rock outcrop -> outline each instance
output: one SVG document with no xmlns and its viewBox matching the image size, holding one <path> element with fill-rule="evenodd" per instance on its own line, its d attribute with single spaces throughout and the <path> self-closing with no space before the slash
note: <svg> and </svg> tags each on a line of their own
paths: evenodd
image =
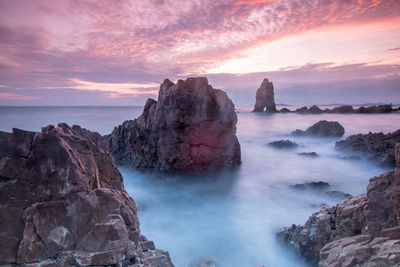
<svg viewBox="0 0 400 267">
<path fill-rule="evenodd" d="M 361 156 L 384 167 L 395 167 L 395 144 L 400 142 L 400 129 L 392 133 L 385 134 L 381 132 L 379 133 L 373 133 L 352 135 L 346 138 L 345 140 L 336 142 L 335 149 L 346 152 L 353 156 Z"/>
<path fill-rule="evenodd" d="M 298 144 L 289 140 L 277 140 L 279 141 L 275 141 L 268 143 L 268 145 L 275 148 L 284 149 L 288 149 L 298 147 Z"/>
<path fill-rule="evenodd" d="M 119 164 L 127 164 L 143 170 L 151 170 L 170 173 L 183 172 L 196 172 L 238 165 L 241 161 L 240 145 L 236 136 L 236 130 L 237 116 L 232 102 L 222 90 L 213 89 L 205 77 L 182 79 L 175 84 L 167 79 L 161 84 L 157 101 L 148 98 L 141 116 L 134 120 L 126 121 L 121 125 L 115 128 L 110 135 L 105 136 L 114 159 Z"/>
<path fill-rule="evenodd" d="M 77 126 L 70 127 L 65 124 L 59 124 L 58 127 L 50 126 L 43 128 L 41 133 L 13 129 L 12 133 L 0 132 L 0 265 L 4 264 L 20 266 L 123 266 L 173 266 L 167 252 L 143 246 L 149 243 L 140 233 L 135 202 L 125 191 L 121 175 L 114 164 L 106 143 L 100 135 Z"/>
<path fill-rule="evenodd" d="M 262 111 L 274 113 L 272 112 L 277 112 L 274 97 L 274 90 L 273 83 L 268 80 L 269 79 L 264 79 L 261 85 L 257 91 L 256 94 L 256 101 L 253 112 L 264 112 Z"/>
<path fill-rule="evenodd" d="M 279 239 L 315 266 L 319 262 L 319 267 L 338 266 L 397 266 L 400 262 L 400 165 L 398 161 L 395 170 L 370 179 L 366 194 L 355 197 L 351 197 L 341 202 L 337 206 L 326 207 L 311 216 L 303 226 L 293 225 L 276 234 Z M 396 156 L 399 156 L 400 144 L 396 144 Z"/>
<path fill-rule="evenodd" d="M 291 133 L 292 135 L 299 136 L 306 136 L 306 135 L 322 137 L 341 137 L 344 135 L 345 131 L 344 127 L 337 122 L 323 120 L 318 122 L 311 126 L 305 131 L 298 129 L 297 129 Z"/>
<path fill-rule="evenodd" d="M 299 108 L 294 111 L 295 113 L 304 114 L 310 114 L 333 113 L 347 114 L 356 113 L 364 113 L 368 114 L 381 113 L 385 113 L 398 112 L 399 109 L 393 109 L 392 105 L 378 105 L 380 106 L 359 107 L 358 109 L 354 109 L 353 106 L 349 105 L 345 105 L 329 109 L 328 108 L 323 110 L 318 107 L 319 106 L 314 105 L 309 108 L 306 107 L 306 106 Z M 291 112 L 290 110 L 286 109 L 285 108 L 285 112 Z"/>
</svg>

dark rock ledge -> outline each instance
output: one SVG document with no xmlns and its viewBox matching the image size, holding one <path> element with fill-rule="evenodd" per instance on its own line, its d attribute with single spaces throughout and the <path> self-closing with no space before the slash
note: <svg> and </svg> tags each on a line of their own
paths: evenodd
<svg viewBox="0 0 400 267">
<path fill-rule="evenodd" d="M 106 143 L 100 135 L 77 126 L 70 127 L 65 124 L 59 124 L 58 127 L 50 126 L 43 128 L 41 133 L 13 129 L 12 133 L 0 132 L 0 265 L 13 266 L 158 266 L 173 267 L 168 252 L 156 249 L 151 241 L 147 241 L 140 233 L 135 202 L 124 189 L 122 177 L 114 164 Z"/>
<path fill-rule="evenodd" d="M 395 145 L 396 165 L 395 170 L 370 179 L 366 194 L 348 198 L 335 206 L 325 207 L 311 216 L 303 226 L 295 225 L 284 229 L 277 234 L 277 238 L 313 265 L 317 265 L 321 267 L 360 266 L 399 266 L 400 260 L 400 143 Z"/>
</svg>

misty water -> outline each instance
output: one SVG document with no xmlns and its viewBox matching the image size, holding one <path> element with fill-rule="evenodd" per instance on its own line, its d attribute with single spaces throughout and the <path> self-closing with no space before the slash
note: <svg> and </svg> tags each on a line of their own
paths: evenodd
<svg viewBox="0 0 400 267">
<path fill-rule="evenodd" d="M 130 168 L 120 167 L 126 189 L 137 203 L 142 232 L 148 238 L 154 241 L 157 247 L 169 251 L 174 264 L 178 267 L 189 266 L 192 261 L 201 258 L 215 260 L 219 266 L 269 266 L 307 266 L 276 242 L 275 234 L 281 227 L 293 224 L 303 224 L 310 215 L 320 209 L 323 204 L 335 204 L 340 200 L 324 193 L 309 191 L 294 190 L 290 185 L 312 181 L 325 181 L 331 184 L 330 190 L 336 190 L 355 195 L 364 193 L 369 178 L 387 171 L 363 160 L 348 160 L 341 158 L 344 154 L 334 150 L 334 144 L 339 139 L 323 138 L 293 137 L 288 134 L 295 129 L 304 129 L 323 119 L 340 122 L 346 130 L 345 137 L 352 134 L 382 131 L 386 133 L 398 130 L 400 123 L 400 114 L 331 114 L 309 115 L 287 114 L 259 114 L 251 113 L 249 108 L 239 108 L 237 132 L 242 152 L 242 165 L 235 169 L 199 175 L 172 176 L 150 173 L 143 173 Z M 10 132 L 13 127 L 29 130 L 40 131 L 42 126 L 66 122 L 71 125 L 78 124 L 85 128 L 104 134 L 110 133 L 113 128 L 127 119 L 132 119 L 140 115 L 143 107 L 0 107 L 0 130 Z M 299 144 L 297 148 L 289 150 L 278 150 L 266 145 L 270 142 L 286 138 Z M 297 155 L 301 152 L 316 152 L 320 157 L 313 158 Z"/>
</svg>

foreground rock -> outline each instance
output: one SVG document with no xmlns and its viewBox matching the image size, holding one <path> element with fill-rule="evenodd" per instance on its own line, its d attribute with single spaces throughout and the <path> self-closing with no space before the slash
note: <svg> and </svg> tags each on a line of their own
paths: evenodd
<svg viewBox="0 0 400 267">
<path fill-rule="evenodd" d="M 274 90 L 273 83 L 268 80 L 269 79 L 264 79 L 259 89 L 257 90 L 256 95 L 256 101 L 253 112 L 277 112 L 274 97 Z"/>
<path fill-rule="evenodd" d="M 134 120 L 126 121 L 121 125 L 115 128 L 110 135 L 104 136 L 115 160 L 118 164 L 127 164 L 143 170 L 152 170 L 171 173 L 180 172 L 196 172 L 238 165 L 241 161 L 240 145 L 236 136 L 236 128 L 237 118 L 232 101 L 228 97 L 222 90 L 213 89 L 206 78 L 189 78 L 185 80 L 180 80 L 175 84 L 167 79 L 160 86 L 158 101 L 148 99 L 141 116 Z"/>
<path fill-rule="evenodd" d="M 382 166 L 387 167 L 395 167 L 395 156 L 394 152 L 395 144 L 400 142 L 400 129 L 392 133 L 385 134 L 381 132 L 379 133 L 373 133 L 353 135 L 349 136 L 345 140 L 336 142 L 335 148 L 338 150 L 343 151 L 348 153 L 352 156 L 361 156 Z"/>
<path fill-rule="evenodd" d="M 355 197 L 351 197 L 341 202 L 337 206 L 326 207 L 311 216 L 303 226 L 292 225 L 277 234 L 278 238 L 288 246 L 315 266 L 319 261 L 319 266 L 398 266 L 400 259 L 400 164 L 397 164 L 395 170 L 370 179 L 366 194 Z M 396 147 L 396 156 L 399 155 L 400 143 Z"/>
<path fill-rule="evenodd" d="M 172 266 L 168 253 L 148 246 L 144 250 L 143 246 L 152 242 L 145 239 L 140 233 L 135 202 L 128 195 L 123 186 L 122 176 L 114 165 L 106 143 L 100 135 L 77 126 L 70 127 L 65 124 L 59 124 L 58 127 L 50 126 L 42 129 L 42 133 L 24 131 L 16 129 L 11 133 L 0 132 L 0 264 L 43 266 L 103 266 L 107 265 L 146 266 Z"/>
<path fill-rule="evenodd" d="M 322 120 L 309 127 L 306 131 L 301 130 L 297 129 L 291 133 L 292 135 L 299 136 L 306 136 L 306 135 L 322 137 L 341 137 L 343 136 L 345 131 L 344 127 L 337 122 Z"/>
</svg>

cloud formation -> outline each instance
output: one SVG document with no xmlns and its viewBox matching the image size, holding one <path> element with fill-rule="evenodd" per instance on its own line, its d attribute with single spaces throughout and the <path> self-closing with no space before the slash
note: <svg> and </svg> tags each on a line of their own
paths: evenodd
<svg viewBox="0 0 400 267">
<path fill-rule="evenodd" d="M 25 96 L 40 98 L 46 103 L 54 100 L 55 95 L 74 91 L 95 93 L 104 104 L 126 97 L 135 97 L 141 101 L 143 97 L 154 95 L 156 87 L 166 77 L 176 79 L 188 74 L 205 74 L 233 60 L 249 57 L 249 51 L 263 46 L 268 43 L 327 29 L 334 31 L 338 28 L 349 27 L 355 28 L 374 24 L 375 29 L 396 28 L 400 21 L 400 2 L 396 0 L 340 0 L 336 1 L 320 0 L 201 0 L 187 1 L 165 0 L 119 0 L 115 1 L 95 0 L 44 0 L 40 1 L 20 0 L 16 1 L 0 1 L 0 82 L 7 94 L 19 95 L 23 91 Z M 377 65 L 400 64 L 397 43 L 385 43 L 375 45 L 384 52 L 390 50 L 389 62 L 374 55 L 374 62 L 369 58 L 362 62 Z M 242 73 L 253 73 L 255 69 L 242 67 Z M 308 46 L 303 37 L 303 43 L 295 42 L 291 47 L 297 45 Z M 285 62 L 287 68 L 299 63 Z M 305 57 L 302 63 L 314 61 Z M 339 65 L 345 63 L 329 58 Z M 258 62 L 249 60 L 249 66 Z M 265 71 L 272 71 L 266 64 Z M 7 103 L 4 96 L 1 104 Z M 364 59 L 362 54 L 356 59 Z M 312 69 L 317 74 L 319 69 Z"/>
</svg>

